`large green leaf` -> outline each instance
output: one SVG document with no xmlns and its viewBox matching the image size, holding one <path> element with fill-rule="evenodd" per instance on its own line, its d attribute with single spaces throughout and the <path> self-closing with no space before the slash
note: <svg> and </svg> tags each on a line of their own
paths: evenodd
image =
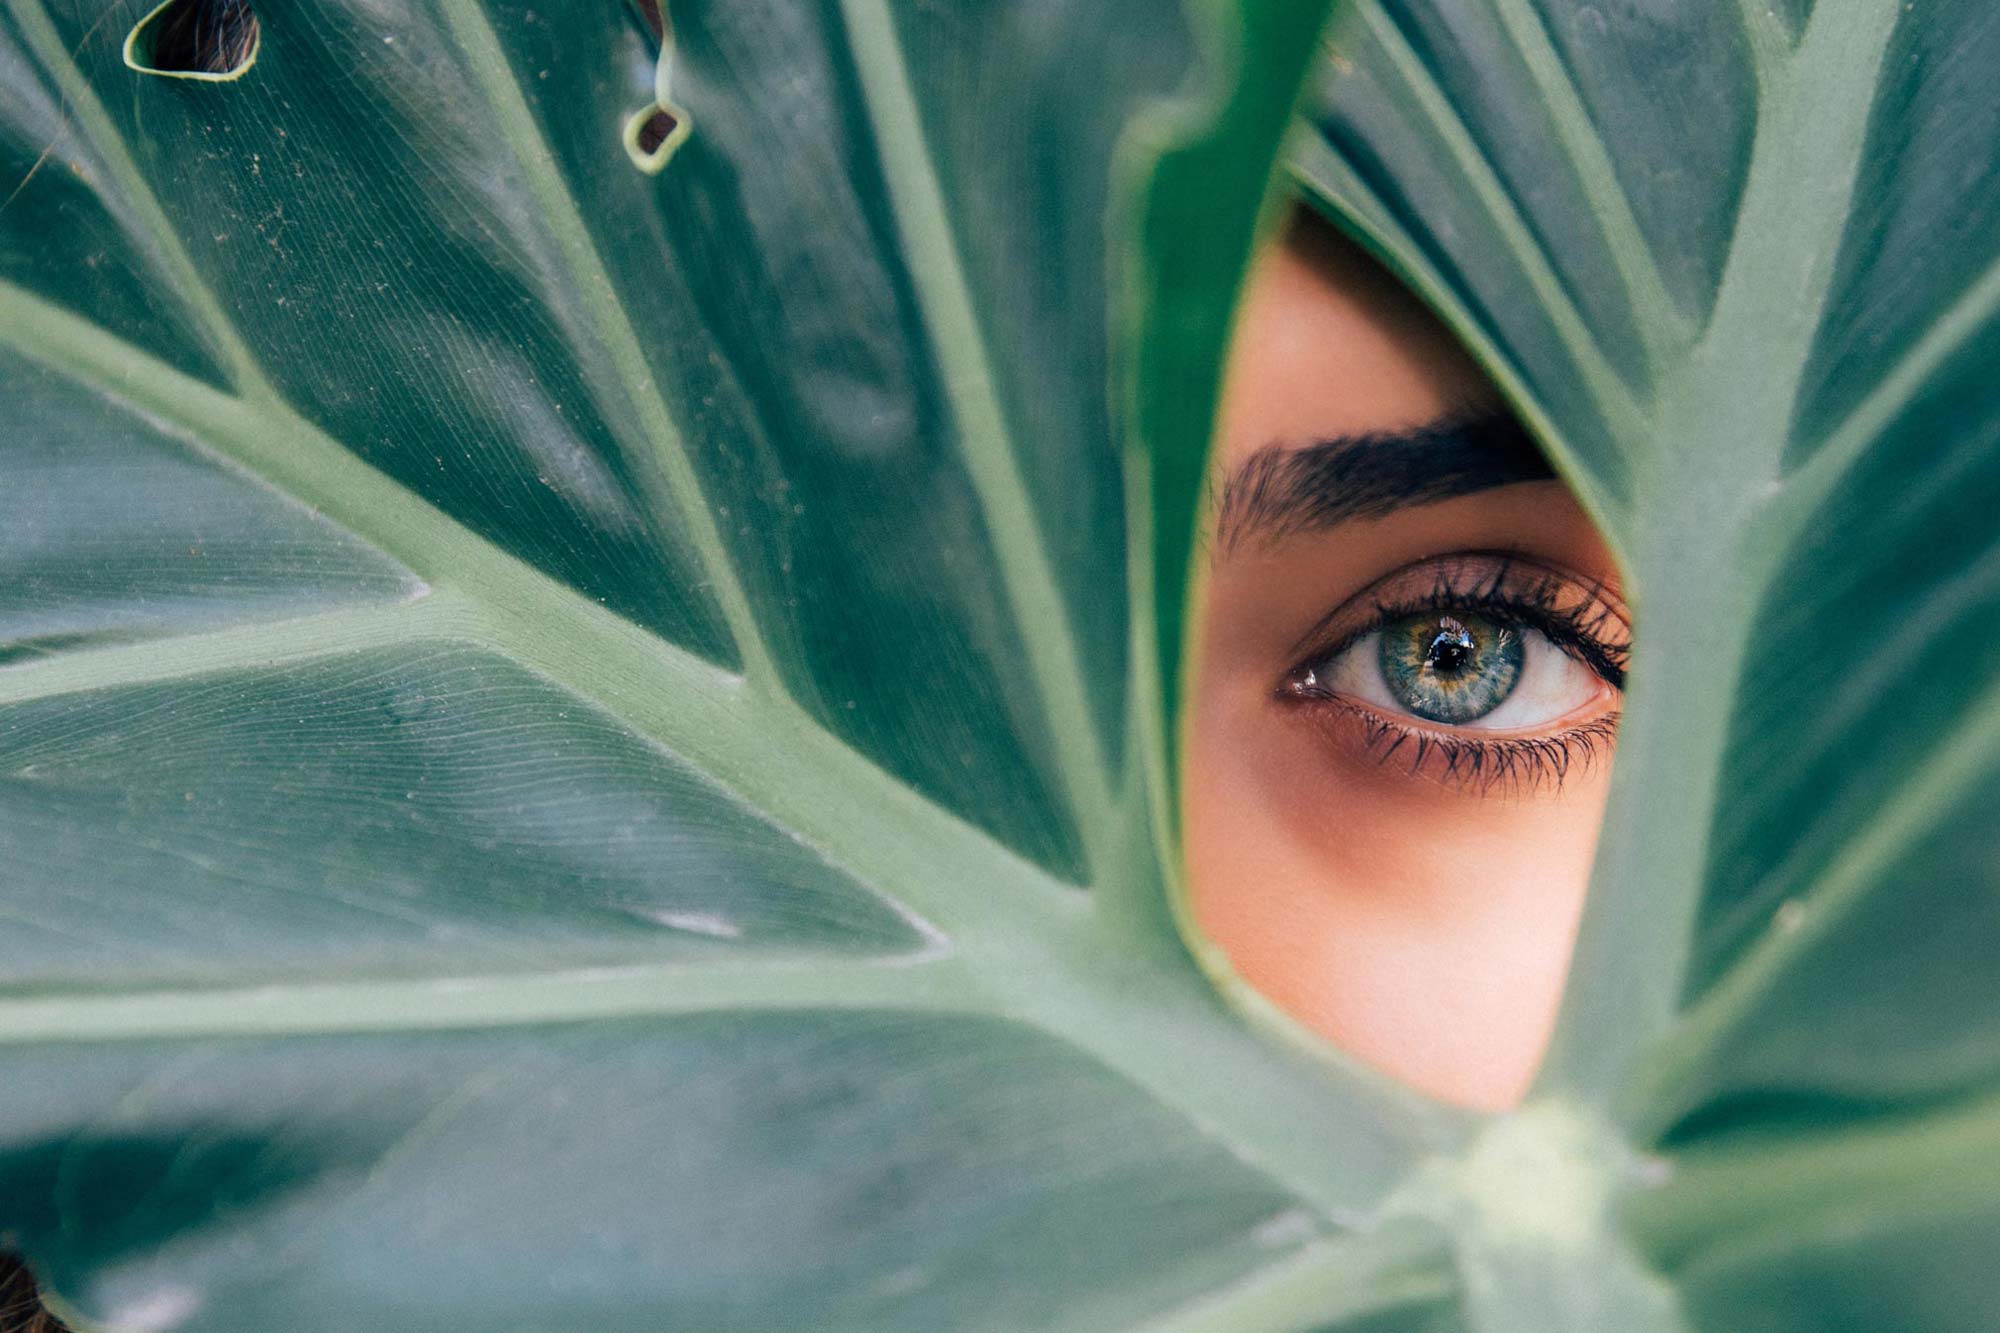
<svg viewBox="0 0 2000 1333">
<path fill-rule="evenodd" d="M 674 6 L 666 60 L 623 0 L 542 9 L 514 0 L 260 3 L 256 61 L 233 80 L 141 73 L 120 58 L 139 4 L 4 0 L 0 24 L 0 378 L 5 384 L 0 706 L 0 1227 L 75 1315 L 145 1329 L 1013 1327 L 1227 1309 L 1240 1283 L 1257 1300 L 1327 1258 L 1409 1277 L 1360 1305 L 1436 1296 L 1428 1236 L 1406 1227 L 1357 1256 L 1338 1243 L 1452 1121 L 1324 1059 L 1251 1038 L 1190 962 L 1167 919 L 1152 816 L 1160 747 L 1129 604 L 1114 332 L 1153 327 L 1181 360 L 1210 364 L 1321 15 L 1311 5 L 951 4 L 719 0 Z M 1152 161 L 1213 140 L 1230 188 L 1148 190 Z M 1150 269 L 1131 249 L 1142 192 L 1150 225 L 1207 239 L 1186 268 Z M 658 145 L 640 132 L 657 97 L 693 128 Z"/>
<path fill-rule="evenodd" d="M 1715 1328 L 1988 1328 L 2000 1321 L 2000 1288 L 1987 1261 L 2000 1234 L 2000 987 L 2000 862 L 1990 837 L 2000 786 L 2000 661 L 1987 627 L 2000 605 L 2000 403 L 1991 368 L 2000 347 L 2000 102 L 1989 74 L 2000 53 L 2000 13 L 1982 2 L 1693 5 L 1354 0 L 1336 21 L 1317 129 L 1297 152 L 1300 178 L 1459 327 L 1550 445 L 1622 554 L 1642 632 L 1604 848 L 1539 1113 L 1624 1130 L 1647 1185 L 1629 1203 L 1644 1249 L 1676 1284 L 1681 1315 Z"/>
<path fill-rule="evenodd" d="M 1610 827 L 1556 1055 L 1529 1106 L 1475 1125 L 1247 1024 L 1214 994 L 1174 932 L 1164 788 L 1186 566 L 1220 345 L 1318 7 L 1135 0 L 719 0 L 675 6 L 665 59 L 623 0 L 263 3 L 255 64 L 231 81 L 144 74 L 120 59 L 137 1 L 0 0 L 0 518 L 0 1224 L 71 1311 L 128 1328 L 1292 1328 L 1989 1327 L 1998 1319 L 2000 1010 L 1985 979 L 2000 927 L 1982 814 L 1999 792 L 1991 618 L 2000 417 L 1982 362 L 1995 348 L 1999 23 L 1976 0 L 1764 6 L 1352 0 L 1338 18 L 1297 176 L 1449 317 L 1548 443 L 1624 557 L 1644 627 Z M 657 149 L 641 131 L 656 100 L 679 118 Z"/>
</svg>

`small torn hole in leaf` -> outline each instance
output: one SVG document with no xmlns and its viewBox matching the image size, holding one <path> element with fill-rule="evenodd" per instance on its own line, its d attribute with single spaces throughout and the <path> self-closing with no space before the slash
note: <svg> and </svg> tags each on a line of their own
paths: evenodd
<svg viewBox="0 0 2000 1333">
<path fill-rule="evenodd" d="M 123 53 L 126 65 L 136 71 L 169 77 L 207 81 L 226 81 L 238 78 L 255 63 L 261 41 L 260 23 L 248 0 L 166 0 L 137 23 L 126 37 Z"/>
<path fill-rule="evenodd" d="M 649 155 L 655 153 L 662 147 L 677 125 L 677 119 L 661 108 L 653 107 L 641 121 L 636 135 L 637 144 L 641 151 Z"/>
<path fill-rule="evenodd" d="M 637 167 L 648 174 L 655 174 L 661 170 L 691 131 L 691 125 L 684 111 L 655 102 L 633 114 L 627 121 L 623 138 L 628 155 Z"/>
</svg>

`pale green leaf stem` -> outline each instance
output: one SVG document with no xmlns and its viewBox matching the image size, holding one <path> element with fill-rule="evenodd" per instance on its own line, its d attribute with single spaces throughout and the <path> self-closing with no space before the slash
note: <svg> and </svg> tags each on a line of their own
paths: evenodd
<svg viewBox="0 0 2000 1333">
<path fill-rule="evenodd" d="M 401 602 L 344 609 L 275 622 L 256 623 L 160 639 L 106 640 L 18 664 L 0 672 L 0 705 L 220 672 L 247 666 L 267 666 L 306 660 L 336 652 L 359 652 L 407 644 L 418 638 L 461 638 L 471 630 L 475 612 L 462 596 L 452 593 L 432 593 Z"/>
<path fill-rule="evenodd" d="M 1398 1221 L 1365 1236 L 1320 1241 L 1225 1290 L 1142 1326 L 1147 1333 L 1238 1333 L 1242 1330 L 1317 1328 L 1409 1307 L 1425 1307 L 1450 1301 L 1456 1288 L 1447 1251 L 1436 1234 L 1421 1225 Z"/>
<path fill-rule="evenodd" d="M 1899 6 L 1878 4 L 1818 6 L 1794 56 L 1761 86 L 1756 138 L 1737 225 L 1709 327 L 1685 360 L 1667 373 L 1651 428 L 1653 475 L 1641 475 L 1628 558 L 1643 632 L 1703 662 L 1704 672 L 1648 674 L 1644 657 L 1636 666 L 1611 807 L 1556 1042 L 1545 1075 L 1547 1082 L 1608 1096 L 1630 1072 L 1632 1059 L 1666 1034 L 1679 1007 L 1706 870 L 1706 847 L 1734 694 L 1707 682 L 1738 679 L 1757 603 L 1784 550 L 1769 534 L 1800 377 L 1824 314 L 1838 247 L 1861 168 L 1873 98 L 1887 39 Z M 1729 441 L 1699 470 L 1670 470 L 1678 440 Z"/>
<path fill-rule="evenodd" d="M 980 1012 L 988 1006 L 961 958 L 920 955 L 911 959 L 837 962 L 822 959 L 762 962 L 727 959 L 656 966 L 618 966 L 529 974 L 479 974 L 226 988 L 0 998 L 0 1045 L 60 1041 L 142 1040 L 471 1029 L 622 1017 L 750 1010 L 912 1010 L 933 1013 Z"/>
<path fill-rule="evenodd" d="M 1904 1226 L 1913 1215 L 1936 1219 L 1958 1214 L 1991 1214 L 2000 1192 L 2000 1098 L 1986 1094 L 1825 1139 L 1730 1144 L 1683 1155 L 1660 1186 L 1633 1196 L 1626 1207 L 1630 1224 L 1664 1260 L 1678 1264 L 1708 1256 L 1754 1256 L 1763 1245 L 1791 1246 L 1823 1234 L 1855 1239 Z"/>
</svg>

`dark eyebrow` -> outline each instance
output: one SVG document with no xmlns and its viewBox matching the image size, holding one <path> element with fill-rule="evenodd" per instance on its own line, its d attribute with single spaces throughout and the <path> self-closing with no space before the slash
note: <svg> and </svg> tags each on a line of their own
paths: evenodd
<svg viewBox="0 0 2000 1333">
<path fill-rule="evenodd" d="M 1223 555 L 1253 536 L 1265 541 L 1321 530 L 1355 518 L 1379 518 L 1404 507 L 1427 504 L 1518 482 L 1553 479 L 1554 473 L 1525 429 L 1509 414 L 1497 413 L 1447 419 L 1406 430 L 1345 436 L 1294 449 L 1275 445 L 1258 450 L 1223 483 L 1215 505 L 1215 549 Z"/>
</svg>

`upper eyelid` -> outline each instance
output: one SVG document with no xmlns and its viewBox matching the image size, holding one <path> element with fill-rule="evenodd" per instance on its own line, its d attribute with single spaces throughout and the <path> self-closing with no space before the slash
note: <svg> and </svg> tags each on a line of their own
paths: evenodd
<svg viewBox="0 0 2000 1333">
<path fill-rule="evenodd" d="M 1542 635 L 1555 649 L 1572 657 L 1615 688 L 1623 690 L 1629 645 L 1608 642 L 1565 624 L 1558 617 L 1529 615 L 1521 618 L 1529 628 Z M 1389 607 L 1378 604 L 1377 617 L 1336 643 L 1308 655 L 1307 662 L 1324 660 L 1347 652 L 1391 620 L 1430 608 L 1423 606 Z M 1524 603 L 1499 598 L 1482 610 L 1488 616 L 1511 609 L 1532 609 Z M 1441 599 L 1442 605 L 1456 605 L 1456 601 Z"/>
<path fill-rule="evenodd" d="M 1448 597 L 1472 599 L 1495 595 L 1518 569 L 1532 571 L 1578 590 L 1578 605 L 1601 608 L 1625 634 L 1625 643 L 1604 645 L 1621 654 L 1629 651 L 1632 622 L 1619 596 L 1601 579 L 1585 580 L 1530 557 L 1507 551 L 1470 551 L 1414 562 L 1389 573 L 1348 598 L 1316 622 L 1293 645 L 1288 655 L 1294 663 L 1288 675 L 1315 660 L 1342 651 L 1390 618 L 1408 611 L 1386 602 L 1380 594 L 1400 580 L 1428 569 L 1435 577 L 1427 592 L 1408 599 L 1415 606 L 1429 595 L 1434 605 Z M 1490 562 L 1467 587 L 1439 588 L 1454 567 L 1473 565 Z M 1365 599 L 1372 604 L 1366 616 L 1345 633 L 1337 636 L 1329 631 Z"/>
</svg>

